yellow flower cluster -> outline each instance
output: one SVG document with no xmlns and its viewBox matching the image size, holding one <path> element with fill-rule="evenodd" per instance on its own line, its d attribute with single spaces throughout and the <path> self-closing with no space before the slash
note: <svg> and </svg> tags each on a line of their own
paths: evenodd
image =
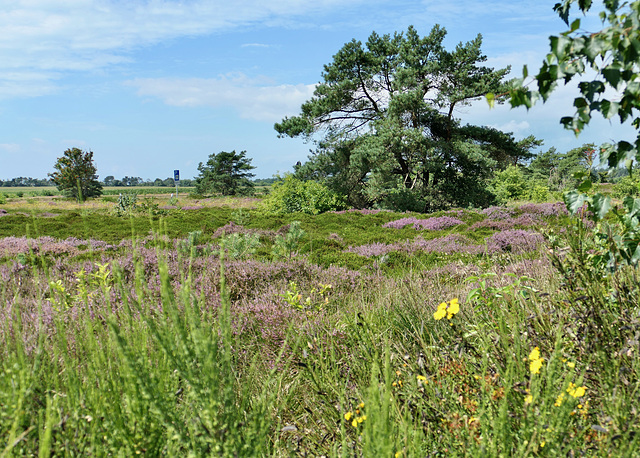
<svg viewBox="0 0 640 458">
<path fill-rule="evenodd" d="M 351 425 L 355 428 L 362 423 L 367 419 L 366 415 L 362 414 L 361 409 L 363 409 L 365 405 L 364 403 L 360 403 L 355 410 L 355 415 L 353 412 L 349 411 L 344 414 L 344 419 L 347 421 L 351 421 Z"/>
<path fill-rule="evenodd" d="M 439 304 L 437 311 L 433 315 L 435 320 L 440 320 L 446 317 L 449 320 L 456 314 L 459 312 L 459 303 L 457 298 L 455 298 L 450 301 Z"/>
<path fill-rule="evenodd" d="M 575 384 L 571 383 L 570 383 L 568 388 L 567 389 L 567 393 L 571 396 L 575 398 L 582 397 L 586 394 L 586 387 L 584 386 L 578 387 L 577 388 Z"/>
<path fill-rule="evenodd" d="M 586 386 L 577 387 L 574 383 L 570 383 L 566 391 L 572 398 L 577 398 L 585 396 L 586 392 Z M 556 400 L 554 404 L 556 406 L 561 406 L 564 401 L 565 397 L 565 393 L 560 393 Z"/>
<path fill-rule="evenodd" d="M 531 404 L 533 401 L 533 395 L 531 394 L 529 389 L 526 389 L 527 393 L 525 396 L 524 401 L 525 405 Z"/>
<path fill-rule="evenodd" d="M 539 374 L 541 368 L 544 360 L 540 355 L 539 347 L 535 346 L 530 353 L 529 357 L 530 365 L 530 372 L 533 374 Z"/>
</svg>

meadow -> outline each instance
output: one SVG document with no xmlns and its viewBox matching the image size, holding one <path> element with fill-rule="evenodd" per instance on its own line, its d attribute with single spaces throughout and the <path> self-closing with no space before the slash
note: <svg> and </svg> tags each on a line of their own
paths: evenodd
<svg viewBox="0 0 640 458">
<path fill-rule="evenodd" d="M 18 186 L 16 187 L 4 187 L 0 188 L 0 194 L 13 198 L 28 197 L 38 197 L 43 196 L 45 197 L 60 196 L 60 192 L 56 186 L 44 186 L 40 187 L 26 186 Z M 163 194 L 170 194 L 175 193 L 175 187 L 133 186 L 120 187 L 106 186 L 103 189 L 103 195 L 108 196 L 116 196 L 123 193 L 133 193 L 145 195 L 148 194 L 154 195 Z M 187 194 L 196 188 L 191 187 L 178 187 L 179 193 Z"/>
<path fill-rule="evenodd" d="M 592 224 L 585 218 L 569 218 L 563 203 L 527 203 L 481 210 L 457 209 L 427 215 L 366 210 L 276 216 L 259 209 L 259 199 L 169 199 L 158 196 L 140 200 L 136 210 L 115 212 L 113 201 L 98 199 L 81 205 L 58 199 L 9 199 L 0 209 L 0 456 L 24 455 L 311 456 L 417 457 L 437 456 L 639 456 L 639 355 L 640 329 L 638 271 L 632 267 L 606 273 L 595 260 L 603 246 L 593 237 Z"/>
</svg>

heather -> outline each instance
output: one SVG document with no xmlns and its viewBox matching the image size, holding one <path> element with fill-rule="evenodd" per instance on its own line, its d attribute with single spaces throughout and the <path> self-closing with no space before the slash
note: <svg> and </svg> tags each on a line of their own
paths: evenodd
<svg viewBox="0 0 640 458">
<path fill-rule="evenodd" d="M 55 210 L 61 215 L 50 218 L 26 208 L 10 208 L 3 217 L 16 232 L 0 238 L 0 449 L 6 455 L 329 456 L 578 456 L 631 456 L 637 451 L 639 419 L 635 407 L 638 388 L 638 271 L 630 266 L 611 272 L 595 261 L 604 248 L 581 218 L 572 219 L 557 205 L 531 204 L 478 211 L 460 209 L 428 215 L 370 211 L 347 211 L 270 216 L 239 201 L 238 207 L 202 202 L 203 209 L 168 209 L 166 214 L 135 214 L 117 219 L 108 208 Z"/>
</svg>

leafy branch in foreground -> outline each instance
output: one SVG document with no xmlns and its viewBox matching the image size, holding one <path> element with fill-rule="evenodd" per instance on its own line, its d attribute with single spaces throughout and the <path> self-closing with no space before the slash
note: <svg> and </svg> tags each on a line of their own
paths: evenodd
<svg viewBox="0 0 640 458">
<path fill-rule="evenodd" d="M 510 92 L 511 105 L 515 107 L 524 105 L 529 109 L 539 98 L 546 102 L 561 80 L 566 84 L 578 77 L 585 77 L 578 84 L 580 95 L 574 99 L 574 115 L 561 117 L 560 123 L 577 135 L 591 122 L 593 112 L 598 112 L 606 119 L 618 117 L 621 123 L 629 122 L 637 131 L 640 127 L 640 67 L 640 1 L 631 2 L 614 0 L 603 0 L 604 10 L 598 13 L 604 27 L 599 32 L 591 33 L 581 29 L 581 20 L 577 18 L 570 23 L 570 14 L 573 7 L 586 14 L 592 7 L 591 0 L 564 0 L 553 8 L 570 28 L 559 35 L 550 37 L 550 51 L 536 76 L 525 84 L 528 78 L 528 71 L 526 65 L 523 71 L 523 77 Z M 570 212 L 574 215 L 585 206 L 596 222 L 602 222 L 603 234 L 607 235 L 607 253 L 600 258 L 613 270 L 620 262 L 636 265 L 640 259 L 640 250 L 638 246 L 640 201 L 630 196 L 624 198 L 622 208 L 612 209 L 611 198 L 598 193 L 591 195 L 592 183 L 591 178 L 586 178 L 577 188 L 565 194 L 565 201 Z M 600 161 L 607 163 L 610 172 L 621 166 L 631 169 L 633 162 L 639 159 L 640 131 L 633 143 L 622 139 L 616 144 L 606 144 L 600 150 Z M 619 224 L 614 230 L 602 220 L 610 214 L 614 215 Z M 616 100 L 610 99 L 608 94 L 615 94 Z M 530 88 L 535 81 L 538 90 Z"/>
</svg>

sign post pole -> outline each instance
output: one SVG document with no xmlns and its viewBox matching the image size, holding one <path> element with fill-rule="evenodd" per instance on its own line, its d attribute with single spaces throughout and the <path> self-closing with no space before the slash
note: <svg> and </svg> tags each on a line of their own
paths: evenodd
<svg viewBox="0 0 640 458">
<path fill-rule="evenodd" d="M 176 199 L 178 196 L 178 184 L 180 179 L 179 174 L 179 170 L 174 170 L 174 180 L 176 188 Z"/>
</svg>

